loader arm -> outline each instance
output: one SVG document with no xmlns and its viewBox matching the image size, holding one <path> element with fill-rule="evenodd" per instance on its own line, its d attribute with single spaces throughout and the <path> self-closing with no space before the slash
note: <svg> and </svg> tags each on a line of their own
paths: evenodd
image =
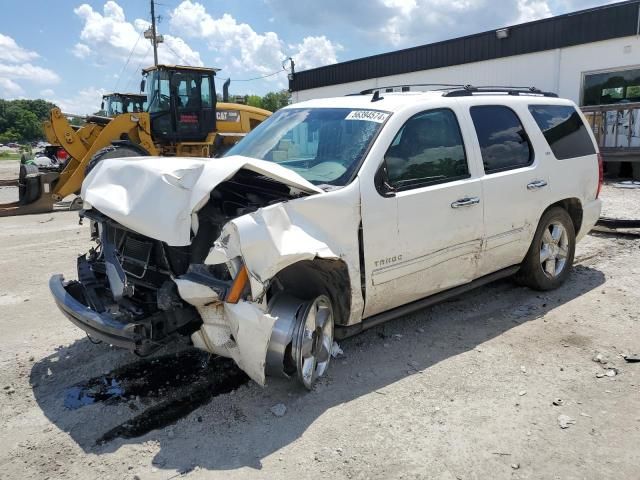
<svg viewBox="0 0 640 480">
<path fill-rule="evenodd" d="M 71 194 L 78 193 L 84 180 L 86 168 L 94 154 L 101 149 L 110 145 L 115 141 L 127 139 L 148 151 L 150 155 L 155 156 L 159 154 L 152 140 L 150 129 L 150 118 L 148 113 L 136 113 L 134 114 L 123 114 L 114 118 L 98 132 L 94 131 L 95 139 L 89 146 L 82 157 L 73 156 L 61 174 L 60 178 L 53 191 L 54 199 L 58 201 Z"/>
</svg>

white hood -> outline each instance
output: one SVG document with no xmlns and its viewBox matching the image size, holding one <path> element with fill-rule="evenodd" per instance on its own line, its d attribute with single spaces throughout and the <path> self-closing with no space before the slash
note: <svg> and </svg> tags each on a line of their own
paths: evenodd
<svg viewBox="0 0 640 480">
<path fill-rule="evenodd" d="M 217 158 L 146 157 L 107 159 L 100 162 L 85 179 L 82 186 L 81 196 L 86 203 L 126 227 L 148 237 L 163 241 L 172 246 L 190 245 L 191 240 L 191 215 L 205 204 L 211 191 L 220 183 L 230 178 L 241 169 L 250 170 L 278 181 L 292 188 L 292 192 L 319 193 L 324 192 L 293 171 L 274 163 L 240 156 Z"/>
</svg>

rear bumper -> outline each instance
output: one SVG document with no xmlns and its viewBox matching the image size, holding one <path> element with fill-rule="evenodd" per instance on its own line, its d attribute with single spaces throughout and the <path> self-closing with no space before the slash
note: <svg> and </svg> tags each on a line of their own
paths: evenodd
<svg viewBox="0 0 640 480">
<path fill-rule="evenodd" d="M 146 355 L 152 352 L 156 347 L 146 334 L 145 325 L 120 321 L 105 313 L 99 313 L 93 310 L 73 296 L 68 290 L 69 283 L 65 283 L 63 275 L 58 274 L 51 277 L 49 283 L 50 291 L 59 309 L 70 321 L 83 330 L 93 338 L 115 346 L 130 350 L 141 355 Z"/>
<path fill-rule="evenodd" d="M 576 236 L 576 241 L 580 240 L 594 227 L 600 216 L 602 206 L 602 202 L 600 199 L 596 199 L 583 205 L 583 215 L 582 224 L 580 230 Z"/>
</svg>

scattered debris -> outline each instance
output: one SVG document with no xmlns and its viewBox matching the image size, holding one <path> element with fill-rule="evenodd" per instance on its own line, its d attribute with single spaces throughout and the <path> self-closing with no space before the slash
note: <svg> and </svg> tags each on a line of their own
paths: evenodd
<svg viewBox="0 0 640 480">
<path fill-rule="evenodd" d="M 280 403 L 275 405 L 270 409 L 270 410 L 273 415 L 277 417 L 282 417 L 285 415 L 287 408 L 284 404 Z"/>
<path fill-rule="evenodd" d="M 398 333 L 394 334 L 393 333 L 392 337 L 397 340 L 398 340 L 404 337 L 403 336 L 402 334 L 396 334 Z"/>
<path fill-rule="evenodd" d="M 521 366 L 520 368 L 521 372 L 525 374 L 527 373 L 526 368 L 525 366 Z"/>
<path fill-rule="evenodd" d="M 39 221 L 39 223 L 44 224 L 42 223 L 47 223 L 52 221 L 55 219 L 52 217 L 47 218 L 49 219 Z"/>
<path fill-rule="evenodd" d="M 595 363 L 607 364 L 608 362 L 605 358 L 601 353 L 597 353 L 592 359 L 592 361 L 597 362 Z"/>
<path fill-rule="evenodd" d="M 605 375 L 606 374 L 602 372 L 598 372 L 595 374 L 596 378 L 603 378 Z"/>
<path fill-rule="evenodd" d="M 606 376 L 608 377 L 612 377 L 616 376 L 618 372 L 617 369 L 607 369 L 605 373 Z"/>
<path fill-rule="evenodd" d="M 584 417 L 591 418 L 592 418 L 592 416 L 583 412 L 581 412 L 580 415 Z"/>
<path fill-rule="evenodd" d="M 612 186 L 616 188 L 631 189 L 636 189 L 640 188 L 640 181 L 628 180 L 630 181 L 625 181 L 613 183 Z"/>
<path fill-rule="evenodd" d="M 332 347 L 331 352 L 331 356 L 334 358 L 339 358 L 344 357 L 344 352 L 336 341 L 334 341 Z"/>
<path fill-rule="evenodd" d="M 522 396 L 526 395 L 527 391 L 525 390 L 523 390 L 519 392 L 518 395 L 521 396 Z"/>
<path fill-rule="evenodd" d="M 502 456 L 510 456 L 511 454 L 512 453 L 498 452 L 491 452 L 495 455 Z"/>
<path fill-rule="evenodd" d="M 558 398 L 554 400 L 553 399 L 552 404 L 555 406 L 562 406 L 564 405 L 564 401 L 562 399 Z"/>
<path fill-rule="evenodd" d="M 560 427 L 560 428 L 565 429 L 569 428 L 570 425 L 572 425 L 576 424 L 576 421 L 567 415 L 562 414 L 558 416 L 557 420 Z"/>
<path fill-rule="evenodd" d="M 511 463 L 511 468 L 515 470 L 519 469 L 520 468 L 520 464 L 518 463 L 513 463 L 512 465 Z"/>
<path fill-rule="evenodd" d="M 10 395 L 14 393 L 15 393 L 15 389 L 11 386 L 5 386 L 4 389 L 6 394 Z"/>
<path fill-rule="evenodd" d="M 640 354 L 632 354 L 628 355 L 624 355 L 623 357 L 626 362 L 631 363 L 636 363 L 640 362 Z"/>
</svg>

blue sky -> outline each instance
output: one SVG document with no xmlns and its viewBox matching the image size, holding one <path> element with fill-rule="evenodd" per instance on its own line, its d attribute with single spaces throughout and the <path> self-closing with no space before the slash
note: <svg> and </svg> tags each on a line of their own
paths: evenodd
<svg viewBox="0 0 640 480">
<path fill-rule="evenodd" d="M 160 60 L 169 63 L 215 66 L 222 69 L 218 76 L 232 78 L 231 92 L 235 94 L 263 93 L 286 87 L 286 71 L 259 80 L 238 81 L 267 75 L 282 70 L 283 59 L 293 56 L 299 70 L 473 33 L 613 2 L 582 0 L 329 0 L 158 0 L 155 14 L 161 18 L 157 29 L 165 36 L 165 43 L 159 46 Z M 44 98 L 56 102 L 67 112 L 88 113 L 97 110 L 101 94 L 106 91 L 138 90 L 141 68 L 152 63 L 151 44 L 140 35 L 150 20 L 148 0 L 3 0 L 0 28 L 0 98 Z"/>
</svg>

